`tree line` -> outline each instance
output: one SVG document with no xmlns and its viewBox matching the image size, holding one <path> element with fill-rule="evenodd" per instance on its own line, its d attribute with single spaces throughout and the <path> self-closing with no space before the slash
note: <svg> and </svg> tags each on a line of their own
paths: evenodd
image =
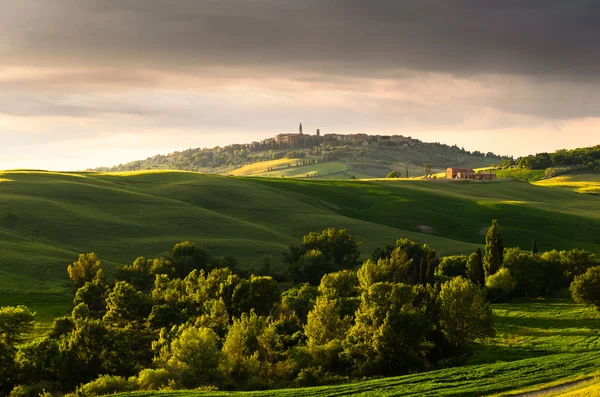
<svg viewBox="0 0 600 397">
<path fill-rule="evenodd" d="M 592 170 L 600 171 L 600 145 L 595 146 L 570 150 L 563 149 L 558 150 L 553 153 L 540 153 L 518 158 L 516 161 L 517 165 L 523 168 L 541 170 L 553 167 L 564 167 L 583 166 Z"/>
<path fill-rule="evenodd" d="M 272 276 L 271 259 L 265 258 L 258 274 L 236 270 L 236 262 L 231 256 L 217 257 L 188 241 L 175 245 L 170 252 L 153 259 L 138 257 L 132 264 L 118 267 L 113 281 L 107 278 L 95 253 L 83 254 L 66 269 L 73 284 L 73 306 L 68 315 L 55 319 L 47 336 L 25 343 L 27 335 L 32 329 L 36 315 L 24 306 L 0 308 L 0 393 L 14 397 L 75 393 L 79 396 L 92 396 L 132 390 L 193 389 L 249 390 L 329 384 L 366 376 L 394 375 L 449 366 L 468 351 L 467 346 L 475 340 L 495 335 L 490 300 L 505 300 L 515 296 L 542 296 L 555 294 L 570 283 L 575 299 L 588 302 L 590 289 L 586 279 L 600 280 L 600 264 L 593 254 L 579 250 L 539 253 L 534 242 L 531 253 L 516 249 L 505 249 L 497 220 L 486 234 L 486 247 L 467 256 L 439 257 L 433 248 L 403 238 L 375 250 L 365 262 L 360 261 L 359 243 L 344 230 L 330 228 L 307 235 L 283 254 L 284 272 Z"/>
</svg>

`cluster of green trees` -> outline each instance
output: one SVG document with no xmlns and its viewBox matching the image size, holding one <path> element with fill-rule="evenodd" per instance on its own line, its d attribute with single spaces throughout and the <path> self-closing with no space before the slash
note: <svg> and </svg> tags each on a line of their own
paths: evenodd
<svg viewBox="0 0 600 397">
<path fill-rule="evenodd" d="M 546 169 L 552 167 L 566 167 L 582 165 L 595 170 L 600 170 L 600 144 L 592 147 L 574 149 L 572 150 L 561 149 L 553 153 L 539 153 L 535 155 L 531 155 L 517 159 L 517 164 L 521 167 L 531 169 Z"/>
<path fill-rule="evenodd" d="M 0 310 L 0 392 L 14 397 L 75 392 L 84 396 L 101 395 L 119 391 L 188 388 L 251 389 L 304 386 L 336 382 L 359 376 L 390 375 L 431 368 L 460 353 L 471 341 L 493 335 L 492 312 L 481 287 L 462 277 L 444 279 L 435 275 L 441 260 L 432 248 L 404 239 L 377 250 L 368 261 L 359 264 L 359 243 L 343 230 L 328 229 L 305 236 L 300 246 L 290 247 L 283 257 L 296 286 L 282 291 L 281 285 L 270 276 L 240 275 L 227 265 L 236 265 L 231 257 L 213 258 L 207 251 L 188 242 L 177 244 L 169 254 L 155 259 L 138 258 L 130 265 L 120 267 L 113 281 L 108 281 L 95 254 L 82 255 L 67 269 L 74 286 L 73 308 L 68 314 L 55 320 L 47 337 L 23 343 L 33 324 L 34 314 L 24 307 L 5 307 Z"/>
<path fill-rule="evenodd" d="M 485 285 L 488 298 L 493 301 L 505 301 L 517 296 L 534 298 L 551 296 L 570 286 L 575 300 L 581 302 L 594 303 L 594 298 L 576 286 L 593 279 L 594 271 L 600 264 L 600 259 L 593 253 L 579 249 L 564 251 L 555 250 L 539 253 L 537 249 L 537 242 L 533 239 L 531 251 L 527 251 L 516 248 L 505 248 L 497 220 L 494 220 L 486 236 L 485 252 L 483 256 L 480 250 L 469 256 L 462 255 L 443 258 L 437 271 L 437 276 L 446 277 L 463 276 L 480 285 Z M 600 281 L 594 287 L 600 291 Z M 600 303 L 600 292 L 597 301 Z M 593 289 L 589 285 L 584 288 Z"/>
<path fill-rule="evenodd" d="M 468 343 L 494 334 L 490 301 L 503 301 L 516 296 L 536 297 L 552 295 L 569 286 L 576 301 L 600 306 L 600 262 L 594 254 L 582 250 L 538 252 L 535 239 L 530 252 L 504 246 L 498 222 L 494 219 L 485 239 L 485 249 L 466 255 L 439 257 L 434 249 L 403 238 L 375 250 L 361 265 L 358 241 L 344 231 L 331 228 L 309 234 L 283 254 L 286 272 L 271 278 L 271 258 L 265 258 L 259 276 L 235 271 L 236 263 L 232 257 L 212 257 L 209 252 L 188 242 L 178 244 L 168 253 L 154 259 L 139 257 L 130 265 L 118 267 L 114 281 L 106 278 L 95 254 L 82 255 L 66 269 L 73 284 L 73 308 L 66 316 L 55 319 L 48 336 L 25 344 L 27 334 L 32 330 L 35 314 L 24 306 L 0 308 L 0 394 L 22 397 L 76 392 L 81 396 L 103 395 L 121 391 L 194 388 L 237 390 L 307 386 L 343 381 L 354 377 L 392 375 L 438 367 L 463 354 Z M 296 285 L 283 291 L 281 281 Z"/>
</svg>

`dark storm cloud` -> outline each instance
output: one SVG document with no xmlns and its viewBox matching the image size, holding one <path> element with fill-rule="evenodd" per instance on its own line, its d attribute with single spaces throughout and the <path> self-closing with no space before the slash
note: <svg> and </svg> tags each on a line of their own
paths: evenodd
<svg viewBox="0 0 600 397">
<path fill-rule="evenodd" d="M 249 73 L 258 69 L 280 73 L 312 72 L 377 76 L 392 74 L 397 69 L 425 70 L 465 75 L 487 73 L 496 73 L 556 79 L 597 80 L 600 64 L 600 1 L 534 0 L 417 0 L 411 1 L 389 0 L 132 0 L 0 0 L 3 11 L 0 15 L 0 22 L 5 32 L 0 40 L 0 63 L 31 64 L 125 66 L 136 68 L 197 69 L 201 67 L 242 67 Z"/>
</svg>

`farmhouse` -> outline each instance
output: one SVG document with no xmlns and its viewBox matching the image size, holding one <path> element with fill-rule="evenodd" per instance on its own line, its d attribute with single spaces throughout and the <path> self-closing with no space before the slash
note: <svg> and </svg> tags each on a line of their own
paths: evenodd
<svg viewBox="0 0 600 397">
<path fill-rule="evenodd" d="M 496 174 L 490 171 L 481 172 L 477 173 L 472 169 L 468 168 L 455 168 L 451 167 L 446 169 L 446 179 L 477 180 L 487 181 L 496 180 Z"/>
<path fill-rule="evenodd" d="M 477 179 L 481 180 L 486 181 L 496 180 L 496 174 L 490 171 L 484 171 L 476 174 Z"/>
<path fill-rule="evenodd" d="M 473 169 L 465 168 L 453 168 L 451 167 L 446 169 L 446 178 L 451 179 L 466 179 L 470 180 L 475 179 L 475 172 Z"/>
</svg>

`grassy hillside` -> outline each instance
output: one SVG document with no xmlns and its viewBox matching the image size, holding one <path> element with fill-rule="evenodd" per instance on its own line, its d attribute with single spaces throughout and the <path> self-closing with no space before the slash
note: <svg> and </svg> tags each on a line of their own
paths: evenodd
<svg viewBox="0 0 600 397">
<path fill-rule="evenodd" d="M 61 173 L 16 171 L 0 173 L 0 196 L 0 304 L 31 301 L 34 309 L 44 310 L 63 295 L 68 285 L 66 267 L 82 252 L 96 252 L 109 275 L 117 264 L 129 263 L 139 255 L 152 257 L 171 248 L 177 242 L 190 240 L 206 247 L 217 255 L 231 254 L 238 258 L 241 267 L 257 267 L 263 254 L 271 254 L 277 264 L 288 245 L 298 243 L 304 234 L 327 227 L 345 228 L 364 244 L 360 247 L 364 257 L 377 247 L 401 237 L 407 237 L 432 246 L 442 254 L 468 253 L 483 243 L 483 236 L 492 218 L 499 218 L 507 245 L 527 247 L 535 236 L 541 249 L 580 247 L 598 252 L 600 247 L 600 205 L 597 197 L 518 182 L 480 183 L 453 183 L 438 181 L 323 181 L 226 177 L 183 172 L 99 173 Z M 34 300 L 27 294 L 36 293 Z"/>
<path fill-rule="evenodd" d="M 235 393 L 187 391 L 131 393 L 119 395 L 126 396 L 188 397 L 203 396 L 254 396 L 258 397 L 301 396 L 334 396 L 351 395 L 374 396 L 477 396 L 497 394 L 594 373 L 600 369 L 600 357 L 597 353 L 600 346 L 600 314 L 591 308 L 573 304 L 570 300 L 553 299 L 542 301 L 524 301 L 507 304 L 495 305 L 497 337 L 474 346 L 475 355 L 470 359 L 471 365 L 451 368 L 416 374 L 324 387 L 256 392 L 239 392 Z"/>
</svg>

